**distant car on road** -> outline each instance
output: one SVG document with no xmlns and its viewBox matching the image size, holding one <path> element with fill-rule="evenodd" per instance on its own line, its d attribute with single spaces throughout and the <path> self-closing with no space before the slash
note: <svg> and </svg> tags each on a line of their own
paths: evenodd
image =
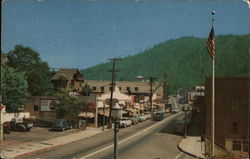
<svg viewBox="0 0 250 159">
<path fill-rule="evenodd" d="M 70 129 L 72 129 L 72 126 L 69 121 L 68 121 L 64 119 L 57 119 L 53 122 L 52 127 L 50 130 L 52 130 L 59 131 L 57 130 L 64 131 Z"/>
<path fill-rule="evenodd" d="M 180 98 L 179 101 L 180 104 L 187 104 L 188 103 L 187 99 L 183 98 Z"/>
<path fill-rule="evenodd" d="M 176 114 L 176 113 L 180 112 L 177 110 L 179 109 L 175 107 L 175 108 L 172 109 L 172 113 Z"/>
<path fill-rule="evenodd" d="M 158 121 L 160 121 L 164 119 L 164 114 L 160 112 L 156 113 L 153 117 L 153 120 Z"/>
</svg>

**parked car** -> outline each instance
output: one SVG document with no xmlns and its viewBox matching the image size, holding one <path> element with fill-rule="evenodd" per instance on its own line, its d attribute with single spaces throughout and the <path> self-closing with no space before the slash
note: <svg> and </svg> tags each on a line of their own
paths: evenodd
<svg viewBox="0 0 250 159">
<path fill-rule="evenodd" d="M 31 122 L 25 122 L 24 123 L 23 118 L 13 118 L 10 123 L 10 129 L 16 131 L 30 131 L 33 126 L 33 123 Z"/>
<path fill-rule="evenodd" d="M 146 112 L 144 113 L 146 120 L 148 119 L 151 119 L 152 116 L 151 116 L 150 112 Z"/>
<path fill-rule="evenodd" d="M 125 128 L 132 125 L 132 121 L 128 118 L 123 118 L 120 120 L 119 127 Z"/>
<path fill-rule="evenodd" d="M 172 109 L 172 113 L 176 114 L 176 113 L 180 112 L 177 110 L 179 109 L 175 107 L 175 108 Z"/>
<path fill-rule="evenodd" d="M 144 114 L 140 114 L 139 118 L 139 122 L 145 121 L 146 120 L 146 116 Z"/>
<path fill-rule="evenodd" d="M 158 121 L 160 121 L 164 119 L 164 114 L 161 112 L 156 113 L 153 117 L 153 120 Z"/>
<path fill-rule="evenodd" d="M 59 130 L 64 131 L 70 129 L 72 129 L 72 126 L 69 121 L 68 121 L 64 119 L 57 119 L 53 122 L 52 127 L 50 130 L 53 130 L 58 131 Z"/>
<path fill-rule="evenodd" d="M 139 115 L 132 115 L 127 118 L 132 121 L 132 125 L 137 124 L 139 121 Z"/>
</svg>

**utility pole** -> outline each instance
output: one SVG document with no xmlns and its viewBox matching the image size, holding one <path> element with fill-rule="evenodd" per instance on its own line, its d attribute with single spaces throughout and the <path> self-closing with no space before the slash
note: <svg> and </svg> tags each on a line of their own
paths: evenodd
<svg viewBox="0 0 250 159">
<path fill-rule="evenodd" d="M 164 100 L 167 99 L 167 90 L 168 92 L 167 87 L 167 75 L 165 72 L 163 75 L 164 80 L 163 78 L 163 96 Z"/>
<path fill-rule="evenodd" d="M 107 59 L 112 61 L 112 70 L 109 70 L 109 72 L 112 72 L 112 78 L 110 86 L 111 84 L 111 90 L 110 103 L 109 118 L 108 123 L 108 127 L 109 129 L 112 128 L 111 114 L 113 103 L 113 94 L 114 88 L 115 82 L 114 84 L 115 80 L 115 72 L 118 72 L 118 70 L 115 70 L 115 63 L 118 59 L 116 58 L 112 58 L 114 59 Z"/>
<path fill-rule="evenodd" d="M 152 86 L 153 88 L 153 83 L 156 78 L 154 77 L 150 77 L 150 99 L 149 97 L 150 101 L 150 105 L 151 113 L 153 113 L 153 109 L 152 100 L 153 93 L 153 89 Z"/>
<path fill-rule="evenodd" d="M 104 131 L 105 127 L 105 102 L 103 102 L 103 122 L 102 120 L 103 124 L 102 131 Z"/>
</svg>

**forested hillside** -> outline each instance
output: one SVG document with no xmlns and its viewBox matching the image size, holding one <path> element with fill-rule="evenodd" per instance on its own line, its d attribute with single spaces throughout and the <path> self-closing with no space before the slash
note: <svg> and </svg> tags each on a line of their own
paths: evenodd
<svg viewBox="0 0 250 159">
<path fill-rule="evenodd" d="M 136 55 L 123 58 L 116 62 L 116 68 L 120 71 L 116 73 L 116 80 L 135 80 L 135 76 L 141 75 L 147 78 L 153 76 L 157 78 L 157 81 L 163 81 L 163 74 L 166 73 L 168 78 L 168 83 L 172 92 L 181 87 L 199 85 L 203 85 L 205 77 L 211 75 L 211 58 L 205 47 L 207 39 L 203 38 L 189 37 L 184 37 L 176 40 L 169 40 L 154 46 L 153 48 L 148 49 L 143 52 Z M 248 73 L 249 53 L 248 55 L 250 41 L 249 39 L 249 35 L 222 35 L 217 37 L 215 42 L 216 48 L 216 76 L 244 76 L 249 75 Z M 85 79 L 106 80 L 111 80 L 111 73 L 107 71 L 112 69 L 112 65 L 109 61 L 109 63 L 100 64 L 96 66 L 83 70 L 82 71 Z"/>
</svg>

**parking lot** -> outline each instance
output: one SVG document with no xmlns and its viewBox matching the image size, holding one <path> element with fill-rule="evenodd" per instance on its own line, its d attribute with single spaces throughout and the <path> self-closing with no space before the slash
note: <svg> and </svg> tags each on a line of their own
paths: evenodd
<svg viewBox="0 0 250 159">
<path fill-rule="evenodd" d="M 49 129 L 48 128 L 34 127 L 33 127 L 30 132 L 23 132 L 11 131 L 11 133 L 9 134 L 5 134 L 5 140 L 3 141 L 10 142 L 37 142 L 50 139 L 53 138 L 70 134 L 75 133 L 80 131 L 84 131 L 85 130 L 73 129 L 65 131 L 49 131 Z"/>
</svg>

